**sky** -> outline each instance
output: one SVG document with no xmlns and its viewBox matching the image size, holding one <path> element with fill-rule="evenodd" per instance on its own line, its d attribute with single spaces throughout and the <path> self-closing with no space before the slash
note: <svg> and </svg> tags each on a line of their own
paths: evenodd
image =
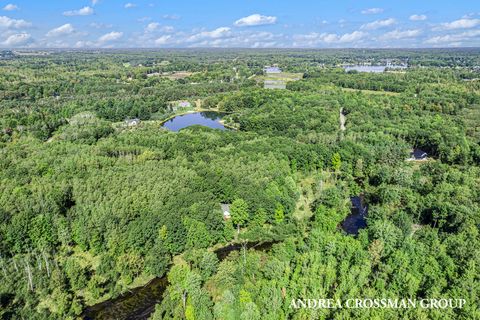
<svg viewBox="0 0 480 320">
<path fill-rule="evenodd" d="M 436 47 L 480 47 L 480 0 L 458 0 L 454 1 L 436 0 L 396 0 L 382 1 L 338 0 L 334 1 L 314 0 L 130 0 L 126 1 L 110 0 L 0 0 L 0 48 L 177 48 L 200 47 L 267 48 L 403 48 Z"/>
</svg>

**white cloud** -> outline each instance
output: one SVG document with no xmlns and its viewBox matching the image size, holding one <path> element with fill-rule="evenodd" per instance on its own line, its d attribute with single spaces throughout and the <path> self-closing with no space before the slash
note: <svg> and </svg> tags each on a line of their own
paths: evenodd
<svg viewBox="0 0 480 320">
<path fill-rule="evenodd" d="M 211 31 L 205 31 L 195 34 L 191 36 L 186 40 L 189 42 L 193 42 L 198 41 L 204 39 L 216 39 L 229 36 L 231 33 L 231 29 L 228 27 L 221 27 Z"/>
<path fill-rule="evenodd" d="M 392 18 L 388 18 L 390 19 L 378 20 L 362 25 L 361 28 L 361 29 L 366 30 L 373 30 L 390 26 L 394 25 L 396 22 L 396 20 Z"/>
<path fill-rule="evenodd" d="M 7 4 L 7 6 L 6 4 L 4 8 L 3 6 L 3 10 L 6 11 L 14 11 L 19 9 L 17 5 L 13 4 Z"/>
<path fill-rule="evenodd" d="M 402 31 L 397 29 L 397 30 L 392 31 L 386 33 L 381 36 L 380 37 L 381 40 L 397 40 L 409 38 L 413 38 L 418 36 L 422 33 L 420 29 L 416 29 L 406 30 Z"/>
<path fill-rule="evenodd" d="M 155 40 L 155 44 L 158 45 L 164 45 L 169 43 L 169 40 L 173 37 L 169 35 L 165 35 L 163 36 L 162 36 Z"/>
<path fill-rule="evenodd" d="M 63 15 L 66 16 L 85 16 L 93 14 L 94 12 L 93 8 L 89 7 L 90 6 L 86 6 L 82 8 L 81 9 L 68 11 L 63 12 Z"/>
<path fill-rule="evenodd" d="M 126 9 L 135 8 L 137 5 L 133 3 L 126 3 L 124 6 Z"/>
<path fill-rule="evenodd" d="M 382 8 L 367 8 L 369 9 L 362 10 L 361 13 L 364 14 L 378 14 L 383 12 L 385 10 Z"/>
<path fill-rule="evenodd" d="M 93 6 L 94 6 L 100 2 L 100 0 L 93 0 L 91 1 L 92 5 Z"/>
<path fill-rule="evenodd" d="M 179 15 L 173 14 L 166 14 L 162 16 L 163 19 L 170 20 L 179 20 L 181 17 Z"/>
<path fill-rule="evenodd" d="M 228 36 L 217 38 L 202 39 L 201 41 L 191 44 L 190 47 L 220 47 L 241 48 L 245 48 L 249 47 L 253 48 L 274 47 L 283 47 L 286 45 L 283 41 L 285 38 L 283 34 L 274 34 L 270 32 L 262 32 L 242 31 L 238 31 L 229 33 Z M 181 41 L 176 43 L 183 43 Z"/>
<path fill-rule="evenodd" d="M 301 47 L 311 47 L 316 46 L 322 44 L 329 44 L 327 45 L 336 44 L 340 44 L 353 43 L 361 40 L 369 34 L 361 31 L 354 31 L 352 32 L 341 35 L 330 33 L 314 33 L 299 35 L 294 36 L 294 46 Z"/>
<path fill-rule="evenodd" d="M 111 28 L 114 26 L 111 24 L 106 24 L 102 23 L 92 22 L 89 26 L 93 28 L 100 29 L 104 29 Z"/>
<path fill-rule="evenodd" d="M 4 28 L 8 29 L 13 28 L 17 29 L 29 27 L 32 25 L 31 23 L 24 20 L 11 19 L 11 18 L 4 16 L 0 16 L 0 28 Z"/>
<path fill-rule="evenodd" d="M 55 37 L 62 36 L 66 35 L 71 34 L 75 31 L 74 27 L 71 24 L 67 23 L 69 24 L 65 24 L 57 28 L 55 28 L 49 31 L 46 35 L 48 37 Z"/>
<path fill-rule="evenodd" d="M 153 23 L 149 23 L 145 28 L 145 32 L 153 32 L 157 30 L 160 26 L 160 24 L 156 22 L 151 22 Z"/>
<path fill-rule="evenodd" d="M 467 41 L 474 40 L 479 40 L 480 34 L 480 30 L 469 30 L 471 31 L 461 32 L 463 33 L 444 35 L 431 37 L 424 42 L 427 44 L 439 45 L 444 44 L 451 44 L 455 45 L 455 44 Z"/>
<path fill-rule="evenodd" d="M 32 38 L 30 34 L 26 33 L 22 33 L 20 34 L 14 34 L 8 37 L 2 44 L 6 46 L 11 47 L 26 45 L 32 41 Z"/>
<path fill-rule="evenodd" d="M 266 16 L 258 14 L 252 14 L 252 15 L 245 17 L 242 18 L 236 21 L 235 21 L 234 25 L 238 27 L 250 26 L 267 25 L 276 23 L 277 19 L 277 17 L 271 16 Z"/>
<path fill-rule="evenodd" d="M 475 19 L 463 18 L 458 20 L 457 20 L 447 23 L 443 23 L 438 27 L 435 28 L 435 30 L 448 30 L 463 29 L 472 28 L 480 25 L 480 19 Z"/>
<path fill-rule="evenodd" d="M 415 14 L 414 14 L 409 17 L 409 19 L 412 21 L 422 21 L 427 20 L 427 16 L 422 14 L 421 15 Z"/>
<path fill-rule="evenodd" d="M 123 32 L 110 32 L 100 37 L 98 40 L 99 43 L 103 43 L 113 41 L 115 41 L 123 37 Z"/>
<path fill-rule="evenodd" d="M 147 33 L 159 32 L 170 33 L 174 32 L 174 27 L 170 26 L 161 26 L 160 23 L 156 22 L 152 22 L 147 25 L 144 30 Z"/>
</svg>

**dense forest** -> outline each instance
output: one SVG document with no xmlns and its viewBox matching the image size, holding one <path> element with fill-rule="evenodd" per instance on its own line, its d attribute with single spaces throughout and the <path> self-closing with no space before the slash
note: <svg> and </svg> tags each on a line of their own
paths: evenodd
<svg viewBox="0 0 480 320">
<path fill-rule="evenodd" d="M 88 307 L 112 299 L 155 278 L 166 277 L 168 284 L 150 317 L 155 319 L 475 319 L 480 317 L 480 73 L 480 49 L 393 50 L 184 50 L 144 51 L 51 51 L 46 54 L 3 52 L 0 59 L 0 319 L 80 319 Z M 291 308 L 292 298 L 459 298 L 467 300 L 464 308 L 360 309 Z M 174 133 L 161 126 L 166 119 L 194 110 L 221 112 L 228 131 L 193 125 Z M 304 74 L 301 80 L 288 82 L 285 90 L 265 90 L 259 79 L 267 65 L 277 65 L 285 72 Z M 351 197 L 360 196 L 368 206 L 366 225 L 357 235 L 349 235 L 340 226 L 351 211 Z M 381 65 L 387 61 L 408 62 L 408 68 L 377 73 L 346 72 L 342 66 L 356 64 Z M 274 242 L 269 250 L 246 249 L 233 251 L 221 261 L 212 251 L 231 243 Z M 408 161 L 412 149 L 424 150 L 428 159 Z M 170 106 L 177 101 L 190 101 L 193 107 L 176 111 Z M 225 219 L 221 204 L 228 204 L 232 218 Z M 138 124 L 128 125 L 130 119 L 138 119 Z"/>
</svg>

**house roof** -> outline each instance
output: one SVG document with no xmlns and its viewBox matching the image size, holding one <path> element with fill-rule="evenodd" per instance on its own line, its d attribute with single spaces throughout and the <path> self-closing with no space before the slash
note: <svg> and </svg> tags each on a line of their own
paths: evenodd
<svg viewBox="0 0 480 320">
<path fill-rule="evenodd" d="M 411 157 L 415 159 L 423 159 L 427 157 L 429 155 L 426 152 L 420 149 L 413 149 L 413 151 L 411 153 Z"/>
</svg>

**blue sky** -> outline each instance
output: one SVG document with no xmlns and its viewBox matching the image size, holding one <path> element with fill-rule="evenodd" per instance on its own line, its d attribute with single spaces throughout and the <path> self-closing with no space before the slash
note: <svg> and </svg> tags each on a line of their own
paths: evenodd
<svg viewBox="0 0 480 320">
<path fill-rule="evenodd" d="M 130 0 L 126 1 L 110 0 L 54 0 L 50 1 L 28 0 L 0 0 L 0 47 L 7 48 L 25 47 L 38 48 L 114 48 L 211 47 L 297 47 L 301 48 L 388 47 L 463 47 L 480 46 L 480 1 L 459 0 L 455 1 L 409 0 L 376 1 L 342 0 L 333 1 L 313 0 Z"/>
</svg>

